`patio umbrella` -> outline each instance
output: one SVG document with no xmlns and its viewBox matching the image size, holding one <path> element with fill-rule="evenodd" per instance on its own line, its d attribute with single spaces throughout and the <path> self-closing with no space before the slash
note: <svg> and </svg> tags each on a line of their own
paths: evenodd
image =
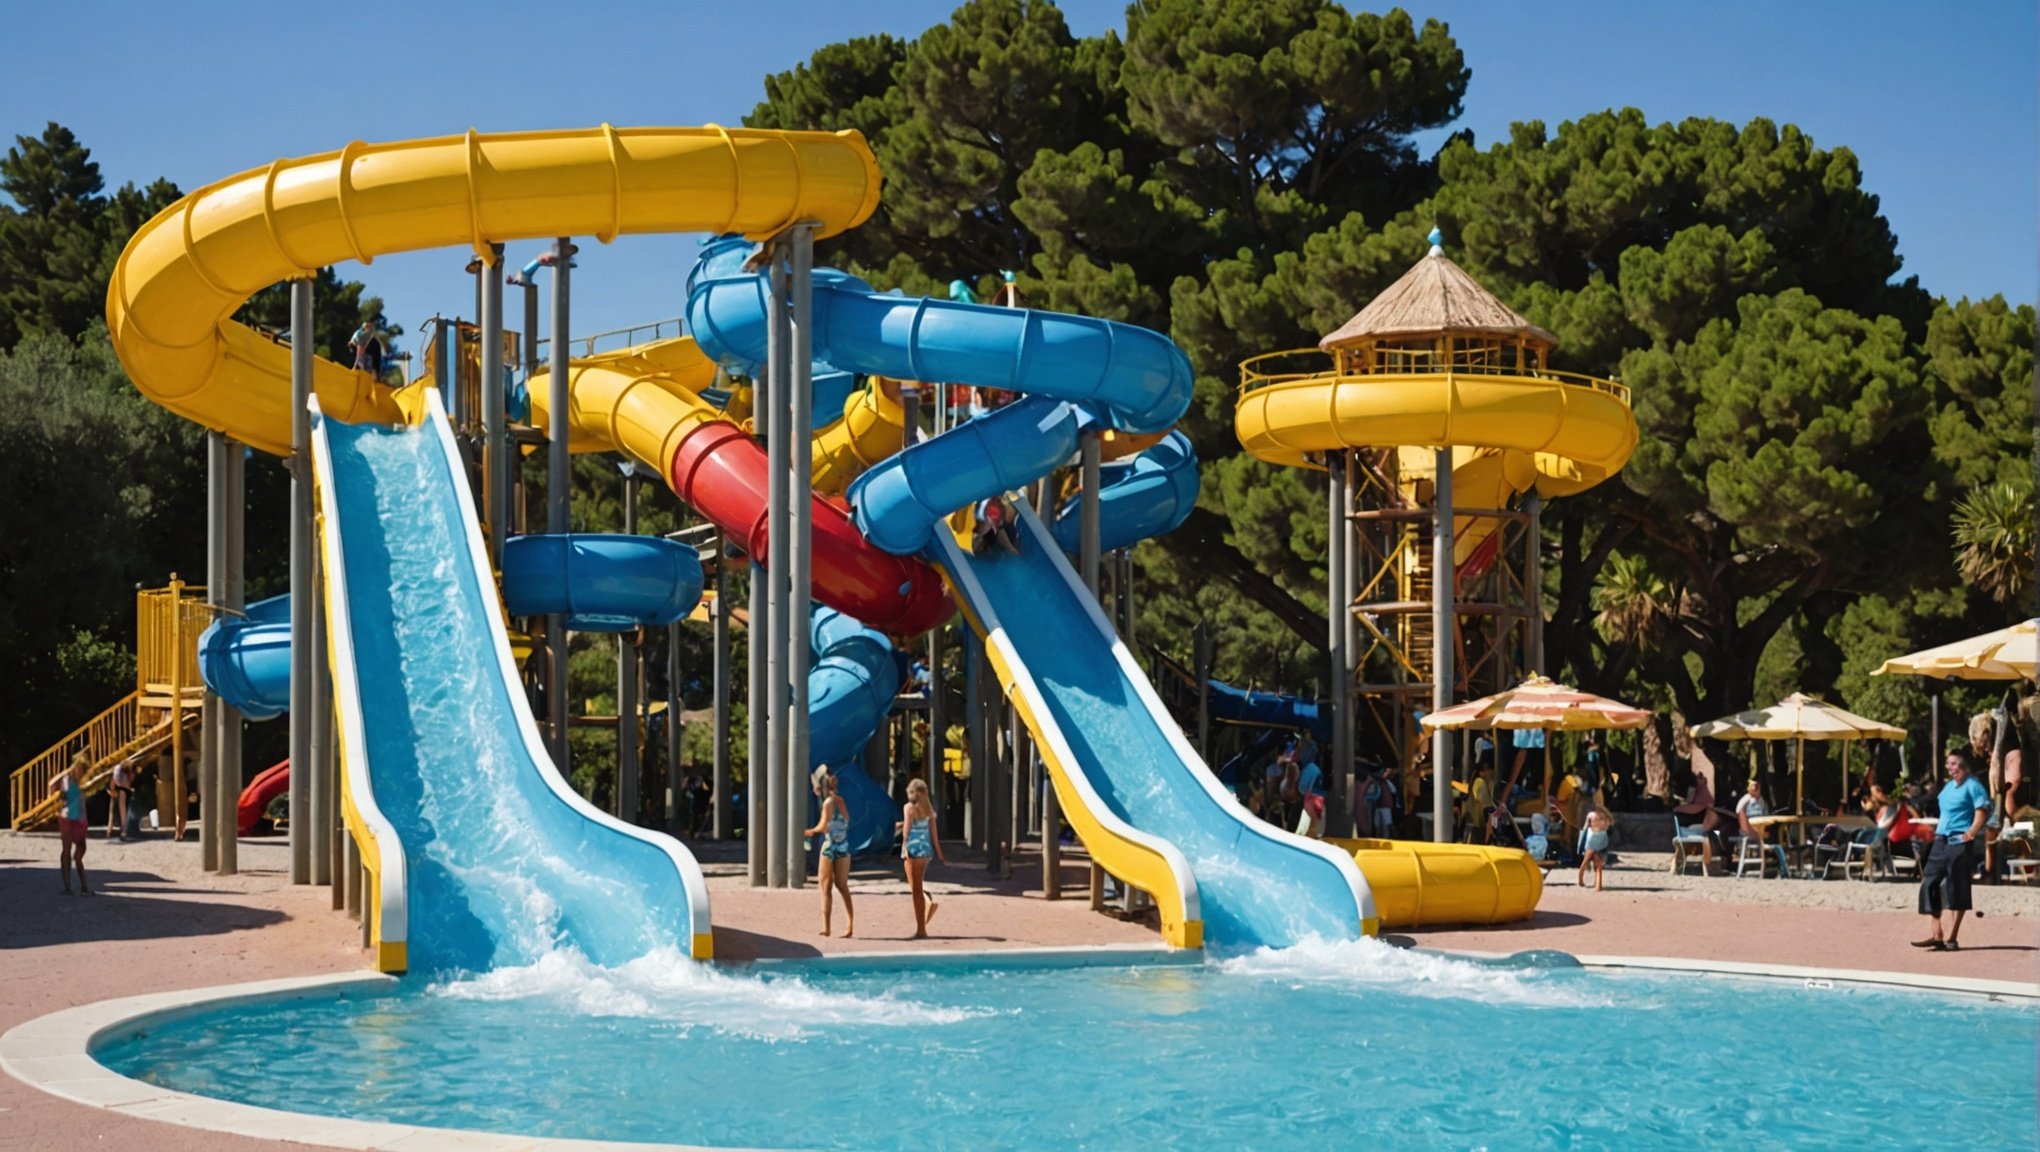
<svg viewBox="0 0 2040 1152">
<path fill-rule="evenodd" d="M 1451 730 L 1540 729 L 1550 731 L 1578 731 L 1640 728 L 1650 720 L 1651 712 L 1558 683 L 1535 674 L 1516 687 L 1478 700 L 1456 705 L 1425 716 L 1420 723 L 1426 728 Z"/>
<path fill-rule="evenodd" d="M 1427 729 L 1466 731 L 1509 730 L 1580 731 L 1641 728 L 1649 722 L 1652 712 L 1558 683 L 1535 673 L 1518 686 L 1493 695 L 1447 708 L 1423 717 L 1420 724 Z M 1512 796 L 1519 776 L 1513 773 L 1502 795 Z M 1547 778 L 1545 792 L 1550 792 Z"/>
<path fill-rule="evenodd" d="M 1865 718 L 1797 692 L 1769 708 L 1752 710 L 1692 726 L 1688 732 L 1695 738 L 1710 738 L 1728 741 L 1794 739 L 1798 746 L 1796 811 L 1803 809 L 1804 744 L 1807 740 L 1844 741 L 1843 792 L 1846 797 L 1848 777 L 1847 742 L 1868 739 L 1903 740 L 1905 730 Z"/>
<path fill-rule="evenodd" d="M 2034 679 L 2036 674 L 2036 628 L 2040 620 L 2029 619 L 2010 627 L 1888 660 L 1872 673 L 1918 675 L 1942 679 L 1989 680 Z"/>
<path fill-rule="evenodd" d="M 1886 661 L 1872 674 L 1904 674 L 1946 679 L 2011 681 L 2036 679 L 2036 625 L 2040 625 L 2040 619 L 2028 619 L 2012 626 Z M 1989 789 L 1994 800 L 2000 795 L 2004 783 L 2003 762 L 2009 724 L 1999 722 L 1989 768 Z M 2008 696 L 2004 711 L 2009 715 L 2013 701 Z M 1929 756 L 1940 756 L 1941 749 L 1932 749 Z"/>
</svg>

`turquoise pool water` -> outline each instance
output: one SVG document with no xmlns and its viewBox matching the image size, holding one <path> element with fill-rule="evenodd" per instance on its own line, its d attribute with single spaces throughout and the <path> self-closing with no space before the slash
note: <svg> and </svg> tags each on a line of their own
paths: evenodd
<svg viewBox="0 0 2040 1152">
<path fill-rule="evenodd" d="M 1908 1131 L 1927 1146 L 1936 1117 L 1959 1117 L 1963 1148 L 2033 1148 L 2039 1011 L 2033 1004 L 1717 977 L 1608 975 L 1563 967 L 1488 965 L 1406 952 L 1368 940 L 1178 965 L 1070 969 L 990 966 L 725 974 L 661 953 L 609 970 L 555 952 L 534 965 L 452 983 L 403 982 L 286 1002 L 214 1008 L 110 1040 L 94 1053 L 116 1071 L 163 1086 L 274 1108 L 388 1121 L 557 1136 L 788 1148 L 1394 1148 L 1625 1149 L 1890 1147 Z"/>
</svg>

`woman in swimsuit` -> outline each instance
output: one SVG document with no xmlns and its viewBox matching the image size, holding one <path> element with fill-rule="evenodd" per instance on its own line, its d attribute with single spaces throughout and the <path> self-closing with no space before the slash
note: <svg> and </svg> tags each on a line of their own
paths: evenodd
<svg viewBox="0 0 2040 1152">
<path fill-rule="evenodd" d="M 925 781 L 916 778 L 908 783 L 908 801 L 903 812 L 903 853 L 905 869 L 910 886 L 916 922 L 915 938 L 926 938 L 926 925 L 940 906 L 926 897 L 924 881 L 931 857 L 946 862 L 933 821 L 933 811 Z"/>
<path fill-rule="evenodd" d="M 831 936 L 833 890 L 841 889 L 848 923 L 844 938 L 854 937 L 854 910 L 848 883 L 851 851 L 848 841 L 848 807 L 837 792 L 837 783 L 827 764 L 817 767 L 812 777 L 813 793 L 821 799 L 819 823 L 805 831 L 806 836 L 824 835 L 816 873 L 816 881 L 821 890 L 822 906 L 822 935 Z"/>
</svg>

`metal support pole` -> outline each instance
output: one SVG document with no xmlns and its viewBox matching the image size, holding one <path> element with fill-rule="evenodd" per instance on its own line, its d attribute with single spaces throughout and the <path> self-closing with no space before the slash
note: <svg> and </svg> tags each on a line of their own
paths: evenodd
<svg viewBox="0 0 2040 1152">
<path fill-rule="evenodd" d="M 810 761 L 809 705 L 811 548 L 812 526 L 812 308 L 813 226 L 801 223 L 791 230 L 789 259 L 790 319 L 789 371 L 781 378 L 787 381 L 791 419 L 788 430 L 790 472 L 788 497 L 789 523 L 788 678 L 791 692 L 788 751 L 789 769 L 796 783 L 791 795 L 800 795 L 797 783 L 804 780 Z M 790 806 L 789 873 L 793 886 L 799 887 L 805 872 L 800 832 L 806 825 L 805 806 Z"/>
<path fill-rule="evenodd" d="M 666 627 L 666 646 L 667 716 L 665 748 L 666 772 L 666 818 L 668 827 L 686 833 L 684 807 L 685 777 L 682 768 L 684 699 L 682 689 L 683 668 L 680 653 L 681 625 L 677 620 Z"/>
<path fill-rule="evenodd" d="M 641 794 L 642 778 L 638 744 L 639 698 L 637 632 L 618 633 L 616 763 L 617 779 L 615 793 L 619 817 L 628 824 L 639 825 L 643 807 Z M 635 535 L 637 526 L 637 485 L 627 469 L 622 477 L 624 534 Z"/>
<path fill-rule="evenodd" d="M 1350 555 L 1348 549 L 1347 454 L 1342 450 L 1326 453 L 1328 504 L 1327 569 L 1328 627 L 1328 694 L 1331 746 L 1320 751 L 1331 761 L 1321 766 L 1328 794 L 1326 806 L 1328 827 L 1346 803 L 1345 781 L 1351 770 L 1351 677 L 1349 669 L 1350 601 L 1347 596 Z"/>
<path fill-rule="evenodd" d="M 1435 493 L 1432 546 L 1433 590 L 1433 679 L 1432 710 L 1437 713 L 1452 705 L 1454 680 L 1454 590 L 1452 450 L 1440 449 L 1435 452 Z M 1446 843 L 1452 840 L 1451 815 L 1451 758 L 1450 735 L 1445 729 L 1436 729 L 1432 739 L 1433 779 L 1433 833 L 1435 842 Z"/>
<path fill-rule="evenodd" d="M 984 850 L 983 818 L 985 809 L 985 780 L 988 775 L 983 734 L 980 666 L 983 662 L 982 642 L 967 627 L 963 632 L 964 713 L 965 751 L 969 772 L 964 792 L 963 839 L 970 846 Z"/>
<path fill-rule="evenodd" d="M 1528 612 L 1525 656 L 1529 672 L 1543 675 L 1546 671 L 1545 646 L 1545 620 L 1542 603 L 1541 522 L 1544 500 L 1533 491 L 1526 499 L 1525 506 L 1529 516 L 1525 539 L 1525 567 L 1524 578 L 1526 605 Z"/>
<path fill-rule="evenodd" d="M 1080 437 L 1080 527 L 1079 576 L 1095 601 L 1099 598 L 1099 581 L 1100 555 L 1099 492 L 1101 461 L 1101 444 L 1098 432 L 1087 430 Z"/>
<path fill-rule="evenodd" d="M 721 842 L 730 835 L 731 758 L 729 744 L 731 732 L 731 670 L 729 635 L 732 616 L 726 567 L 725 536 L 719 531 L 716 537 L 716 556 L 713 578 L 716 595 L 713 620 L 713 691 L 714 697 L 711 835 Z"/>
<path fill-rule="evenodd" d="M 221 585 L 211 590 L 216 602 L 233 613 L 245 608 L 244 549 L 245 507 L 245 447 L 230 439 L 225 441 L 224 572 Z M 218 874 L 235 875 L 238 871 L 238 830 L 236 820 L 236 802 L 242 786 L 242 715 L 239 709 L 219 700 L 215 709 L 220 736 L 219 768 L 222 774 L 221 801 L 226 816 L 217 832 Z"/>
<path fill-rule="evenodd" d="M 344 910 L 352 918 L 359 918 L 362 913 L 361 897 L 362 873 L 358 847 L 351 836 L 342 837 L 343 854 L 343 881 L 340 885 Z"/>
<path fill-rule="evenodd" d="M 1005 783 L 1006 809 L 1003 825 L 1008 854 L 1016 854 L 1026 835 L 1028 808 L 1026 792 L 1028 777 L 1027 751 L 1024 745 L 1023 727 L 1018 709 L 1009 705 L 1005 711 L 1007 779 Z"/>
<path fill-rule="evenodd" d="M 202 699 L 200 781 L 202 802 L 201 835 L 202 868 L 209 873 L 218 870 L 219 828 L 230 808 L 220 800 L 226 786 L 220 753 L 221 737 L 220 711 L 223 702 L 209 690 Z M 225 573 L 227 484 L 225 474 L 225 459 L 228 451 L 226 435 L 217 431 L 207 433 L 207 598 L 215 620 L 225 618 L 218 610 Z M 128 803 L 136 803 L 132 791 Z M 127 835 L 123 825 L 118 835 Z"/>
<path fill-rule="evenodd" d="M 311 647 L 313 582 L 312 551 L 313 484 L 310 469 L 310 431 L 307 405 L 312 392 L 313 350 L 312 282 L 308 280 L 291 281 L 292 447 L 292 500 L 289 530 L 291 615 L 289 750 L 291 764 L 288 797 L 291 884 L 305 884 L 311 881 L 310 853 L 311 721 L 312 700 Z"/>
<path fill-rule="evenodd" d="M 766 622 L 762 607 L 768 590 L 763 567 L 753 559 L 749 566 L 747 649 L 748 682 L 746 703 L 748 715 L 746 805 L 745 827 L 748 881 L 753 888 L 768 885 L 768 832 L 769 807 L 766 797 L 772 789 L 767 753 L 766 718 L 768 712 Z"/>
<path fill-rule="evenodd" d="M 328 652 L 327 621 L 322 591 L 325 574 L 321 551 L 315 547 L 310 552 L 313 594 L 310 601 L 311 633 L 310 676 L 310 781 L 308 793 L 309 849 L 312 884 L 326 885 L 332 883 L 332 832 L 334 701 Z"/>
<path fill-rule="evenodd" d="M 502 544 L 508 533 L 509 464 L 504 380 L 503 245 L 492 245 L 489 266 L 484 270 L 480 322 L 480 377 L 478 393 L 484 435 L 483 442 L 482 490 L 487 551 L 492 568 L 499 567 Z"/>
<path fill-rule="evenodd" d="M 786 639 L 788 628 L 786 583 L 789 570 L 789 511 L 787 506 L 789 459 L 788 352 L 791 336 L 786 301 L 787 265 L 775 251 L 769 258 L 768 349 L 763 402 L 757 411 L 765 423 L 768 464 L 766 595 L 766 763 L 760 775 L 771 781 L 767 815 L 767 878 L 769 887 L 782 888 L 788 885 L 790 813 L 805 793 L 794 785 L 788 755 L 787 717 L 789 698 Z"/>
<path fill-rule="evenodd" d="M 569 423 L 570 253 L 574 250 L 569 237 L 557 238 L 550 339 L 547 518 L 547 533 L 558 535 L 570 532 L 570 490 Z M 556 614 L 546 618 L 547 646 L 547 697 L 553 759 L 562 778 L 571 778 L 569 735 L 568 643 L 564 616 Z"/>
</svg>

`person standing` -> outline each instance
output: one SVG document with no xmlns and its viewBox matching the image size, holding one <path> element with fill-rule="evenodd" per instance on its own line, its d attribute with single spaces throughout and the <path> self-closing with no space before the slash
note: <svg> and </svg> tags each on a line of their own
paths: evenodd
<svg viewBox="0 0 2040 1152">
<path fill-rule="evenodd" d="M 364 320 L 350 339 L 349 346 L 354 352 L 354 369 L 364 371 L 380 381 L 384 360 L 384 351 L 377 322 L 373 317 Z"/>
<path fill-rule="evenodd" d="M 1964 915 L 1971 907 L 1971 882 L 1977 859 L 1977 844 L 1992 810 L 1988 790 L 1973 776 L 1974 761 L 1968 752 L 1956 748 L 1948 753 L 1945 764 L 1949 779 L 1938 795 L 1940 818 L 1923 873 L 1918 900 L 1919 913 L 1932 919 L 1932 935 L 1927 939 L 1914 941 L 1912 946 L 1939 951 L 1959 951 L 1958 932 Z M 1943 936 L 1942 912 L 1952 912 L 1952 922 Z"/>
<path fill-rule="evenodd" d="M 927 937 L 927 925 L 939 908 L 939 903 L 928 898 L 924 888 L 925 875 L 932 859 L 946 861 L 933 820 L 934 815 L 925 781 L 917 777 L 909 781 L 907 788 L 908 800 L 903 810 L 903 838 L 902 851 L 914 909 L 916 929 L 913 938 L 920 939 Z"/>
<path fill-rule="evenodd" d="M 109 785 L 109 820 L 106 839 L 126 842 L 127 813 L 130 805 L 133 787 L 133 774 L 129 760 L 124 759 L 116 764 Z"/>
<path fill-rule="evenodd" d="M 87 845 L 87 829 L 83 780 L 90 762 L 83 752 L 74 755 L 67 770 L 52 782 L 49 794 L 63 796 L 63 812 L 59 819 L 61 847 L 60 860 L 64 894 L 71 895 L 70 875 L 74 866 L 77 872 L 79 892 L 87 897 L 94 894 L 87 883 L 83 863 Z"/>
<path fill-rule="evenodd" d="M 841 890 L 846 912 L 846 939 L 854 936 L 854 910 L 848 883 L 851 855 L 848 834 L 849 819 L 847 805 L 838 793 L 837 780 L 827 765 L 820 765 L 812 776 L 812 792 L 822 800 L 817 825 L 805 830 L 804 835 L 824 837 L 817 865 L 816 881 L 821 890 L 823 925 L 821 935 L 831 936 L 833 891 Z"/>
</svg>

